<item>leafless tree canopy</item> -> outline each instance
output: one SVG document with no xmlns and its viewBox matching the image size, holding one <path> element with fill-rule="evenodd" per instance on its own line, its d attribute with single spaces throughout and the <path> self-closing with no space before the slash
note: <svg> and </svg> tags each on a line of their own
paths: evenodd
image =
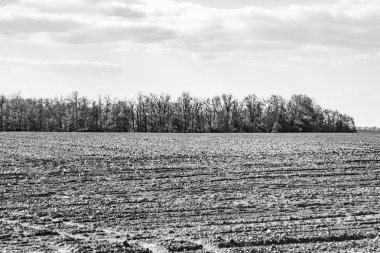
<svg viewBox="0 0 380 253">
<path fill-rule="evenodd" d="M 43 98 L 23 98 L 19 93 L 8 97 L 0 94 L 0 131 L 73 131 L 96 132 L 186 132 L 196 133 L 207 132 L 357 132 L 353 118 L 336 111 L 325 109 L 318 105 L 307 95 L 293 95 L 289 101 L 278 95 L 272 95 L 266 99 L 261 99 L 254 93 L 239 101 L 230 94 L 225 94 L 211 98 L 202 99 L 194 97 L 185 92 L 178 98 L 174 100 L 167 94 L 155 94 L 145 95 L 140 93 L 136 99 L 128 100 L 113 99 L 108 96 L 99 96 L 97 100 L 92 100 L 73 92 L 70 96 L 51 99 Z"/>
</svg>

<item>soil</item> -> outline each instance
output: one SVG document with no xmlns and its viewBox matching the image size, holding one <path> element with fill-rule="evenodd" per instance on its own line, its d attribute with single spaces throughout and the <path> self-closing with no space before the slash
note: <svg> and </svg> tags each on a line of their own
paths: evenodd
<svg viewBox="0 0 380 253">
<path fill-rule="evenodd" d="M 141 253 L 190 252 L 380 252 L 380 134 L 372 133 L 346 134 L 130 134 L 70 133 L 0 133 L 0 252 L 137 252 Z"/>
</svg>

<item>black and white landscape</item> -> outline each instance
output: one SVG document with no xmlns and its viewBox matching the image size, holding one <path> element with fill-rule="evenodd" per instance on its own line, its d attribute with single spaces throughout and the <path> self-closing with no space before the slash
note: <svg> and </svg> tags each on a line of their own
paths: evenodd
<svg viewBox="0 0 380 253">
<path fill-rule="evenodd" d="M 219 253 L 244 252 L 380 252 L 380 118 L 377 111 L 380 106 L 380 2 L 376 0 L 119 0 L 1 0 L 0 8 L 0 252 L 136 252 L 140 253 L 201 252 Z"/>
</svg>

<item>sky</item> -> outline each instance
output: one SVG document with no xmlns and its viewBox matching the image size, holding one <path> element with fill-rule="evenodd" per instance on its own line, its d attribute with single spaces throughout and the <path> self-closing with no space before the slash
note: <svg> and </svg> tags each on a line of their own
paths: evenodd
<svg viewBox="0 0 380 253">
<path fill-rule="evenodd" d="M 325 108 L 334 109 L 353 116 L 358 126 L 380 126 L 380 117 L 378 113 L 380 106 L 380 1 L 374 0 L 161 0 L 0 0 L 0 94 L 12 95 L 19 92 L 25 97 L 52 97 L 70 94 L 73 90 L 94 99 L 100 94 L 118 98 L 135 98 L 139 91 L 146 93 L 167 93 L 176 98 L 185 90 L 198 97 L 209 97 L 229 92 L 239 99 L 253 93 L 262 98 L 278 93 L 288 99 L 294 94 L 307 94 Z"/>
</svg>

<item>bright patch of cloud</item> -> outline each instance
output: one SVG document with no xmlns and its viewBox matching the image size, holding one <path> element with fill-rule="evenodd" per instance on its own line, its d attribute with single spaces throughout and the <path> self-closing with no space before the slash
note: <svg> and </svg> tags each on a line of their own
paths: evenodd
<svg viewBox="0 0 380 253">
<path fill-rule="evenodd" d="M 314 64 L 318 64 L 334 66 L 340 66 L 349 65 L 354 63 L 354 61 L 349 59 L 331 58 L 312 58 L 298 57 L 294 57 L 289 59 L 289 62 L 294 63 L 304 64 L 307 63 Z"/>
<path fill-rule="evenodd" d="M 78 60 L 72 61 L 47 61 L 31 60 L 20 58 L 0 58 L 0 65 L 31 69 L 35 69 L 43 71 L 64 73 L 71 74 L 90 74 L 90 75 L 118 73 L 123 71 L 122 67 L 118 65 L 105 62 L 83 61 Z"/>
<path fill-rule="evenodd" d="M 206 59 L 211 55 L 236 52 L 253 53 L 271 51 L 285 51 L 312 48 L 351 50 L 353 55 L 362 54 L 376 55 L 380 48 L 380 0 L 334 0 L 304 5 L 293 5 L 273 7 L 250 6 L 238 9 L 218 9 L 187 2 L 178 2 L 171 0 L 119 0 L 63 0 L 58 2 L 49 0 L 19 0 L 14 2 L 8 1 L 0 10 L 4 14 L 0 18 L 0 35 L 7 36 L 22 34 L 44 33 L 46 37 L 57 42 L 72 44 L 119 43 L 134 43 L 143 47 L 151 44 L 154 48 L 182 50 L 199 55 L 204 54 Z"/>
</svg>

